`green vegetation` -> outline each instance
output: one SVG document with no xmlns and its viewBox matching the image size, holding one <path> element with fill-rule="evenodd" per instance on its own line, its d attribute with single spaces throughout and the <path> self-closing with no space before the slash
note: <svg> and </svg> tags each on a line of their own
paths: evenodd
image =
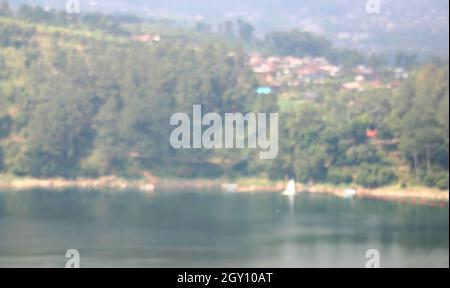
<svg viewBox="0 0 450 288">
<path fill-rule="evenodd" d="M 310 33 L 297 30 L 286 32 L 273 32 L 267 36 L 263 44 L 270 52 L 283 56 L 292 56 L 303 57 L 307 56 L 314 57 L 324 57 L 331 60 L 332 62 L 341 64 L 347 66 L 352 66 L 363 63 L 365 60 L 364 56 L 357 52 L 349 49 L 339 49 L 334 47 L 332 42 L 322 36 L 317 36 Z"/>
<path fill-rule="evenodd" d="M 438 187 L 448 189 L 449 145 L 449 88 L 448 84 L 449 74 L 448 63 L 441 63 L 437 62 L 423 66 L 402 88 L 395 103 L 396 110 L 395 117 L 400 140 L 400 149 L 414 172 L 416 179 L 424 182 L 429 185 Z"/>
<path fill-rule="evenodd" d="M 164 40 L 157 44 L 139 43 L 131 39 L 133 18 L 117 19 L 96 15 L 73 19 L 66 15 L 46 12 L 38 8 L 23 7 L 13 19 L 7 7 L 0 4 L 0 169 L 3 173 L 41 178 L 60 177 L 96 177 L 113 174 L 135 178 L 145 171 L 178 177 L 256 177 L 280 179 L 290 175 L 305 183 L 318 182 L 349 185 L 353 183 L 372 188 L 396 183 L 419 184 L 448 189 L 449 106 L 448 63 L 435 61 L 411 70 L 411 76 L 398 90 L 384 89 L 350 92 L 341 91 L 339 83 L 331 83 L 320 90 L 320 97 L 310 100 L 280 99 L 275 95 L 257 95 L 258 80 L 248 66 L 245 51 L 220 42 Z M 202 104 L 205 110 L 213 112 L 280 112 L 280 153 L 276 161 L 260 161 L 255 152 L 246 150 L 176 151 L 169 146 L 169 118 L 176 112 L 191 113 L 193 104 Z M 294 38 L 278 32 L 268 37 L 271 46 L 287 55 L 340 57 L 338 53 L 327 40 L 293 31 Z M 252 28 L 240 22 L 240 37 L 249 42 L 252 37 Z M 367 136 L 367 130 L 377 130 L 378 136 L 375 140 Z M 348 64 L 359 61 L 358 57 L 350 57 Z"/>
</svg>

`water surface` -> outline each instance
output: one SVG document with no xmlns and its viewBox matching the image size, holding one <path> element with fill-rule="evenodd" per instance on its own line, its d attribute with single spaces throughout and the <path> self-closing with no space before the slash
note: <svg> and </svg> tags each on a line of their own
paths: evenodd
<svg viewBox="0 0 450 288">
<path fill-rule="evenodd" d="M 39 190 L 27 192 L 0 192 L 0 267 L 65 267 L 65 252 L 69 249 L 80 250 L 82 267 L 365 267 L 367 249 L 380 250 L 382 267 L 449 267 L 449 207 L 427 207 L 360 199 L 349 200 L 323 195 L 301 195 L 292 200 L 277 194 L 245 194 L 162 192 L 150 195 L 135 192 L 119 193 L 68 190 L 57 192 Z"/>
</svg>

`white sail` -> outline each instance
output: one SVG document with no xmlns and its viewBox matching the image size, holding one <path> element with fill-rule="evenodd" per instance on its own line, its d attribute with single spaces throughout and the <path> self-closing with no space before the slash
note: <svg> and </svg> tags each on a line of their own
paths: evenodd
<svg viewBox="0 0 450 288">
<path fill-rule="evenodd" d="M 290 180 L 288 183 L 288 184 L 285 191 L 283 193 L 284 196 L 295 196 L 297 191 L 296 190 L 296 184 L 295 180 Z"/>
<path fill-rule="evenodd" d="M 356 189 L 348 188 L 350 189 L 345 189 L 343 192 L 343 197 L 346 198 L 351 198 L 356 197 L 358 192 L 357 191 Z"/>
</svg>

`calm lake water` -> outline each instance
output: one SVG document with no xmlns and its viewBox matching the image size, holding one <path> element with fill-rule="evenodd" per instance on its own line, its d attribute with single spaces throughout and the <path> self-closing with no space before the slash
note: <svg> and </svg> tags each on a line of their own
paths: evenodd
<svg viewBox="0 0 450 288">
<path fill-rule="evenodd" d="M 117 193 L 69 190 L 64 192 L 39 191 L 25 192 L 0 192 L 0 267 L 65 267 L 65 252 L 69 249 L 80 250 L 82 267 L 365 267 L 367 249 L 377 249 L 381 253 L 381 267 L 449 267 L 449 207 L 431 208 L 370 200 L 356 199 L 351 200 L 322 195 L 301 195 L 292 200 L 276 194 L 233 194 L 211 193 L 161 192 L 151 195 L 146 195 L 135 192 Z"/>
</svg>

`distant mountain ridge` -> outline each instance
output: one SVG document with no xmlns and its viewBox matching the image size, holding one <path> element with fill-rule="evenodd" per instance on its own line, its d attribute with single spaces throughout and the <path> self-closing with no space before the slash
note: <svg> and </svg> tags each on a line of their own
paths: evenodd
<svg viewBox="0 0 450 288">
<path fill-rule="evenodd" d="M 82 11 L 105 13 L 112 13 L 135 14 L 146 17 L 169 19 L 188 24 L 204 21 L 217 24 L 226 20 L 240 18 L 251 22 L 256 26 L 259 33 L 282 29 L 290 29 L 295 28 L 326 35 L 342 46 L 377 51 L 408 51 L 425 54 L 436 54 L 448 56 L 449 40 L 449 4 L 447 0 L 399 0 L 393 1 L 381 0 L 381 14 L 369 14 L 366 10 L 366 0 L 127 0 L 81 0 Z M 57 9 L 64 9 L 65 0 L 9 0 L 16 7 L 24 3 Z"/>
</svg>

